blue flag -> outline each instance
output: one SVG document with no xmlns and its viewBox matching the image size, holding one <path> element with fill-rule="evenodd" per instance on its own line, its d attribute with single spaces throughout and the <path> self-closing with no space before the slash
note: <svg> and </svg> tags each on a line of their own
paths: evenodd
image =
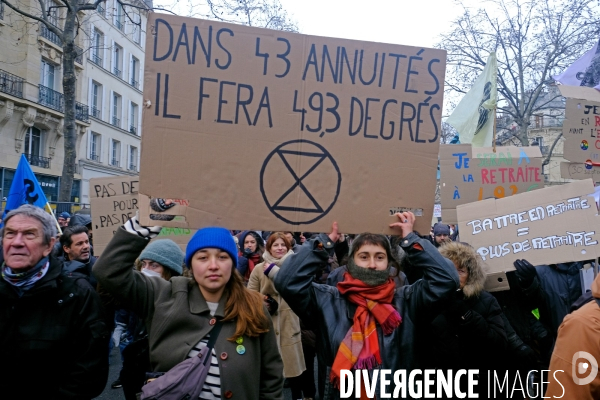
<svg viewBox="0 0 600 400">
<path fill-rule="evenodd" d="M 2 219 L 4 219 L 6 213 L 19 207 L 24 204 L 30 204 L 42 208 L 46 207 L 47 199 L 24 154 L 22 154 L 11 185 Z"/>
</svg>

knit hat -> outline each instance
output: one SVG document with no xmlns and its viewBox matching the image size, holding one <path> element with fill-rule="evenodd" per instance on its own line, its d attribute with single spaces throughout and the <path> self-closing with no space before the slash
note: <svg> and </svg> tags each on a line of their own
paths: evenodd
<svg viewBox="0 0 600 400">
<path fill-rule="evenodd" d="M 185 260 L 187 266 L 191 268 L 191 260 L 194 254 L 199 250 L 207 248 L 216 248 L 227 252 L 232 259 L 234 268 L 237 267 L 237 247 L 233 238 L 229 231 L 220 227 L 207 227 L 197 231 L 187 244 Z"/>
<path fill-rule="evenodd" d="M 441 223 L 436 223 L 434 226 L 433 230 L 434 236 L 436 236 L 444 234 L 449 236 L 450 234 L 450 229 L 448 225 Z"/>
<path fill-rule="evenodd" d="M 183 270 L 182 266 L 184 257 L 183 252 L 176 243 L 169 239 L 161 239 L 159 240 L 152 240 L 148 246 L 143 250 L 139 257 L 140 260 L 150 260 L 156 262 L 182 276 Z"/>
</svg>

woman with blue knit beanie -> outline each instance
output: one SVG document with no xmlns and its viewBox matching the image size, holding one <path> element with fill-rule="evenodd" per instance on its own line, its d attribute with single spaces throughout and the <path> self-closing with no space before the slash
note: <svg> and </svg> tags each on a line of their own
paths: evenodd
<svg viewBox="0 0 600 400">
<path fill-rule="evenodd" d="M 160 233 L 160 227 L 142 227 L 135 216 L 118 230 L 94 267 L 93 272 L 102 286 L 145 320 L 149 330 L 150 358 L 150 372 L 164 373 L 186 359 L 197 355 L 207 344 L 213 327 L 218 324 L 221 328 L 212 351 L 212 360 L 207 379 L 202 388 L 201 399 L 241 398 L 248 399 L 283 399 L 283 366 L 272 323 L 260 294 L 246 289 L 241 276 L 236 270 L 238 250 L 230 232 L 223 228 L 211 227 L 198 230 L 188 243 L 185 255 L 185 263 L 192 273 L 192 278 L 174 276 L 169 280 L 157 279 L 135 271 L 130 267 L 136 258 L 141 257 L 150 240 Z"/>
</svg>

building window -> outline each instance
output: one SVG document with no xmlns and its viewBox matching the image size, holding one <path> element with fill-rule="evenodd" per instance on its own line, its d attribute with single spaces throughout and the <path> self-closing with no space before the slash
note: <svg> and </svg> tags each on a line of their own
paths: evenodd
<svg viewBox="0 0 600 400">
<path fill-rule="evenodd" d="M 122 68 L 123 48 L 115 43 L 113 51 L 113 72 L 117 77 L 122 78 Z"/>
<path fill-rule="evenodd" d="M 138 118 L 137 119 L 138 113 L 138 105 L 132 102 L 130 108 L 130 112 L 129 121 L 130 123 L 129 132 L 135 135 L 138 135 L 137 128 L 138 122 L 137 124 Z"/>
<path fill-rule="evenodd" d="M 129 157 L 128 155 L 129 161 L 129 165 L 128 169 L 132 171 L 137 171 L 137 167 L 138 151 L 137 147 L 131 146 L 130 145 Z"/>
<path fill-rule="evenodd" d="M 124 11 L 122 5 L 115 1 L 115 7 L 114 24 L 119 30 L 124 31 Z"/>
<path fill-rule="evenodd" d="M 544 146 L 544 138 L 541 136 L 539 136 L 535 138 L 535 141 L 539 144 L 540 148 L 543 146 Z"/>
<path fill-rule="evenodd" d="M 42 150 L 41 142 L 42 134 L 38 128 L 34 127 L 28 127 L 25 138 L 25 154 L 27 155 L 42 156 L 41 150 Z"/>
<path fill-rule="evenodd" d="M 29 127 L 26 132 L 24 145 L 25 155 L 31 165 L 40 167 L 45 168 L 50 168 L 50 158 L 43 157 L 42 144 L 43 135 L 42 131 L 35 127 Z"/>
<path fill-rule="evenodd" d="M 91 133 L 90 144 L 90 160 L 97 161 L 95 162 L 100 162 L 101 140 L 101 135 L 93 132 Z"/>
<path fill-rule="evenodd" d="M 133 40 L 136 44 L 140 44 L 141 42 L 141 16 L 137 13 L 135 14 L 134 15 L 134 19 L 135 23 L 133 26 L 133 30 L 132 34 Z"/>
<path fill-rule="evenodd" d="M 101 113 L 102 105 L 102 85 L 101 85 L 94 81 L 92 81 L 91 115 L 95 118 L 100 119 L 102 118 L 102 111 Z"/>
<path fill-rule="evenodd" d="M 535 120 L 535 124 L 534 127 L 537 128 L 543 128 L 544 123 L 544 119 L 543 114 L 538 114 L 534 115 Z"/>
<path fill-rule="evenodd" d="M 121 127 L 121 96 L 116 93 L 113 93 L 112 104 L 112 113 L 111 124 L 116 127 L 119 128 Z"/>
<path fill-rule="evenodd" d="M 58 27 L 58 10 L 59 10 L 57 5 L 54 1 L 50 0 L 48 0 L 43 3 L 45 3 L 46 11 L 46 15 L 48 19 L 48 22 L 57 27 Z"/>
<path fill-rule="evenodd" d="M 54 90 L 55 86 L 56 77 L 55 76 L 55 66 L 42 58 L 41 67 L 40 84 L 50 89 Z"/>
<path fill-rule="evenodd" d="M 0 20 L 3 20 L 4 18 L 4 3 L 0 3 Z M 135 42 L 138 43 L 139 45 L 139 42 Z"/>
<path fill-rule="evenodd" d="M 111 152 L 110 166 L 111 165 L 117 167 L 119 167 L 120 155 L 120 145 L 121 145 L 119 141 L 113 139 L 111 142 L 112 147 Z"/>
<path fill-rule="evenodd" d="M 139 61 L 136 57 L 132 57 L 131 65 L 130 78 L 130 84 L 134 87 L 138 89 L 139 89 L 139 69 L 140 63 Z"/>
<path fill-rule="evenodd" d="M 97 65 L 103 68 L 103 61 L 101 55 L 103 54 L 104 38 L 103 33 L 97 29 L 94 28 L 93 33 L 92 42 L 91 57 L 91 61 Z"/>
</svg>

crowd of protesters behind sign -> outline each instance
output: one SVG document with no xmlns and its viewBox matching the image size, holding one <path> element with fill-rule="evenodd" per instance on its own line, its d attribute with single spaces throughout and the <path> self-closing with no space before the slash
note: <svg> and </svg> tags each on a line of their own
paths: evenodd
<svg viewBox="0 0 600 400">
<path fill-rule="evenodd" d="M 110 335 L 117 321 L 124 368 L 112 388 L 123 388 L 127 400 L 136 398 L 149 373 L 158 376 L 208 345 L 211 320 L 223 318 L 224 335 L 219 336 L 213 349 L 212 378 L 207 378 L 201 398 L 230 398 L 235 394 L 266 398 L 282 398 L 283 383 L 286 378 L 294 399 L 339 398 L 338 386 L 341 369 L 382 367 L 392 369 L 470 369 L 519 371 L 524 377 L 532 370 L 563 370 L 568 375 L 578 373 L 570 360 L 582 350 L 600 359 L 596 338 L 600 313 L 600 281 L 596 278 L 591 291 L 583 296 L 579 273 L 586 261 L 534 266 L 526 260 L 515 261 L 515 271 L 506 273 L 510 290 L 489 293 L 485 291 L 486 267 L 473 247 L 457 241 L 457 227 L 437 222 L 427 237 L 412 231 L 413 214 L 399 214 L 398 236 L 340 234 L 335 223 L 329 234 L 302 232 L 226 231 L 219 228 L 200 229 L 188 243 L 185 255 L 172 241 L 152 239 L 161 227 L 141 227 L 135 217 L 119 229 L 100 260 L 94 258 L 90 214 L 84 213 L 51 215 L 29 205 L 8 213 L 2 233 L 2 279 L 0 283 L 0 358 L 0 389 L 21 388 L 24 397 L 56 399 L 90 399 L 98 395 L 106 384 Z M 568 385 L 565 390 L 579 399 L 600 398 L 600 377 L 585 385 Z M 551 379 L 547 394 L 559 395 L 567 379 Z M 27 376 L 15 372 L 28 369 L 41 385 L 27 385 Z M 49 325 L 70 327 L 50 336 Z M 186 318 L 183 309 L 203 317 L 199 320 Z M 537 374 L 527 384 L 531 385 L 548 379 Z M 318 362 L 318 381 L 313 381 L 315 355 Z M 378 335 L 368 335 L 374 327 Z M 57 235 L 57 222 L 63 234 Z"/>
</svg>

